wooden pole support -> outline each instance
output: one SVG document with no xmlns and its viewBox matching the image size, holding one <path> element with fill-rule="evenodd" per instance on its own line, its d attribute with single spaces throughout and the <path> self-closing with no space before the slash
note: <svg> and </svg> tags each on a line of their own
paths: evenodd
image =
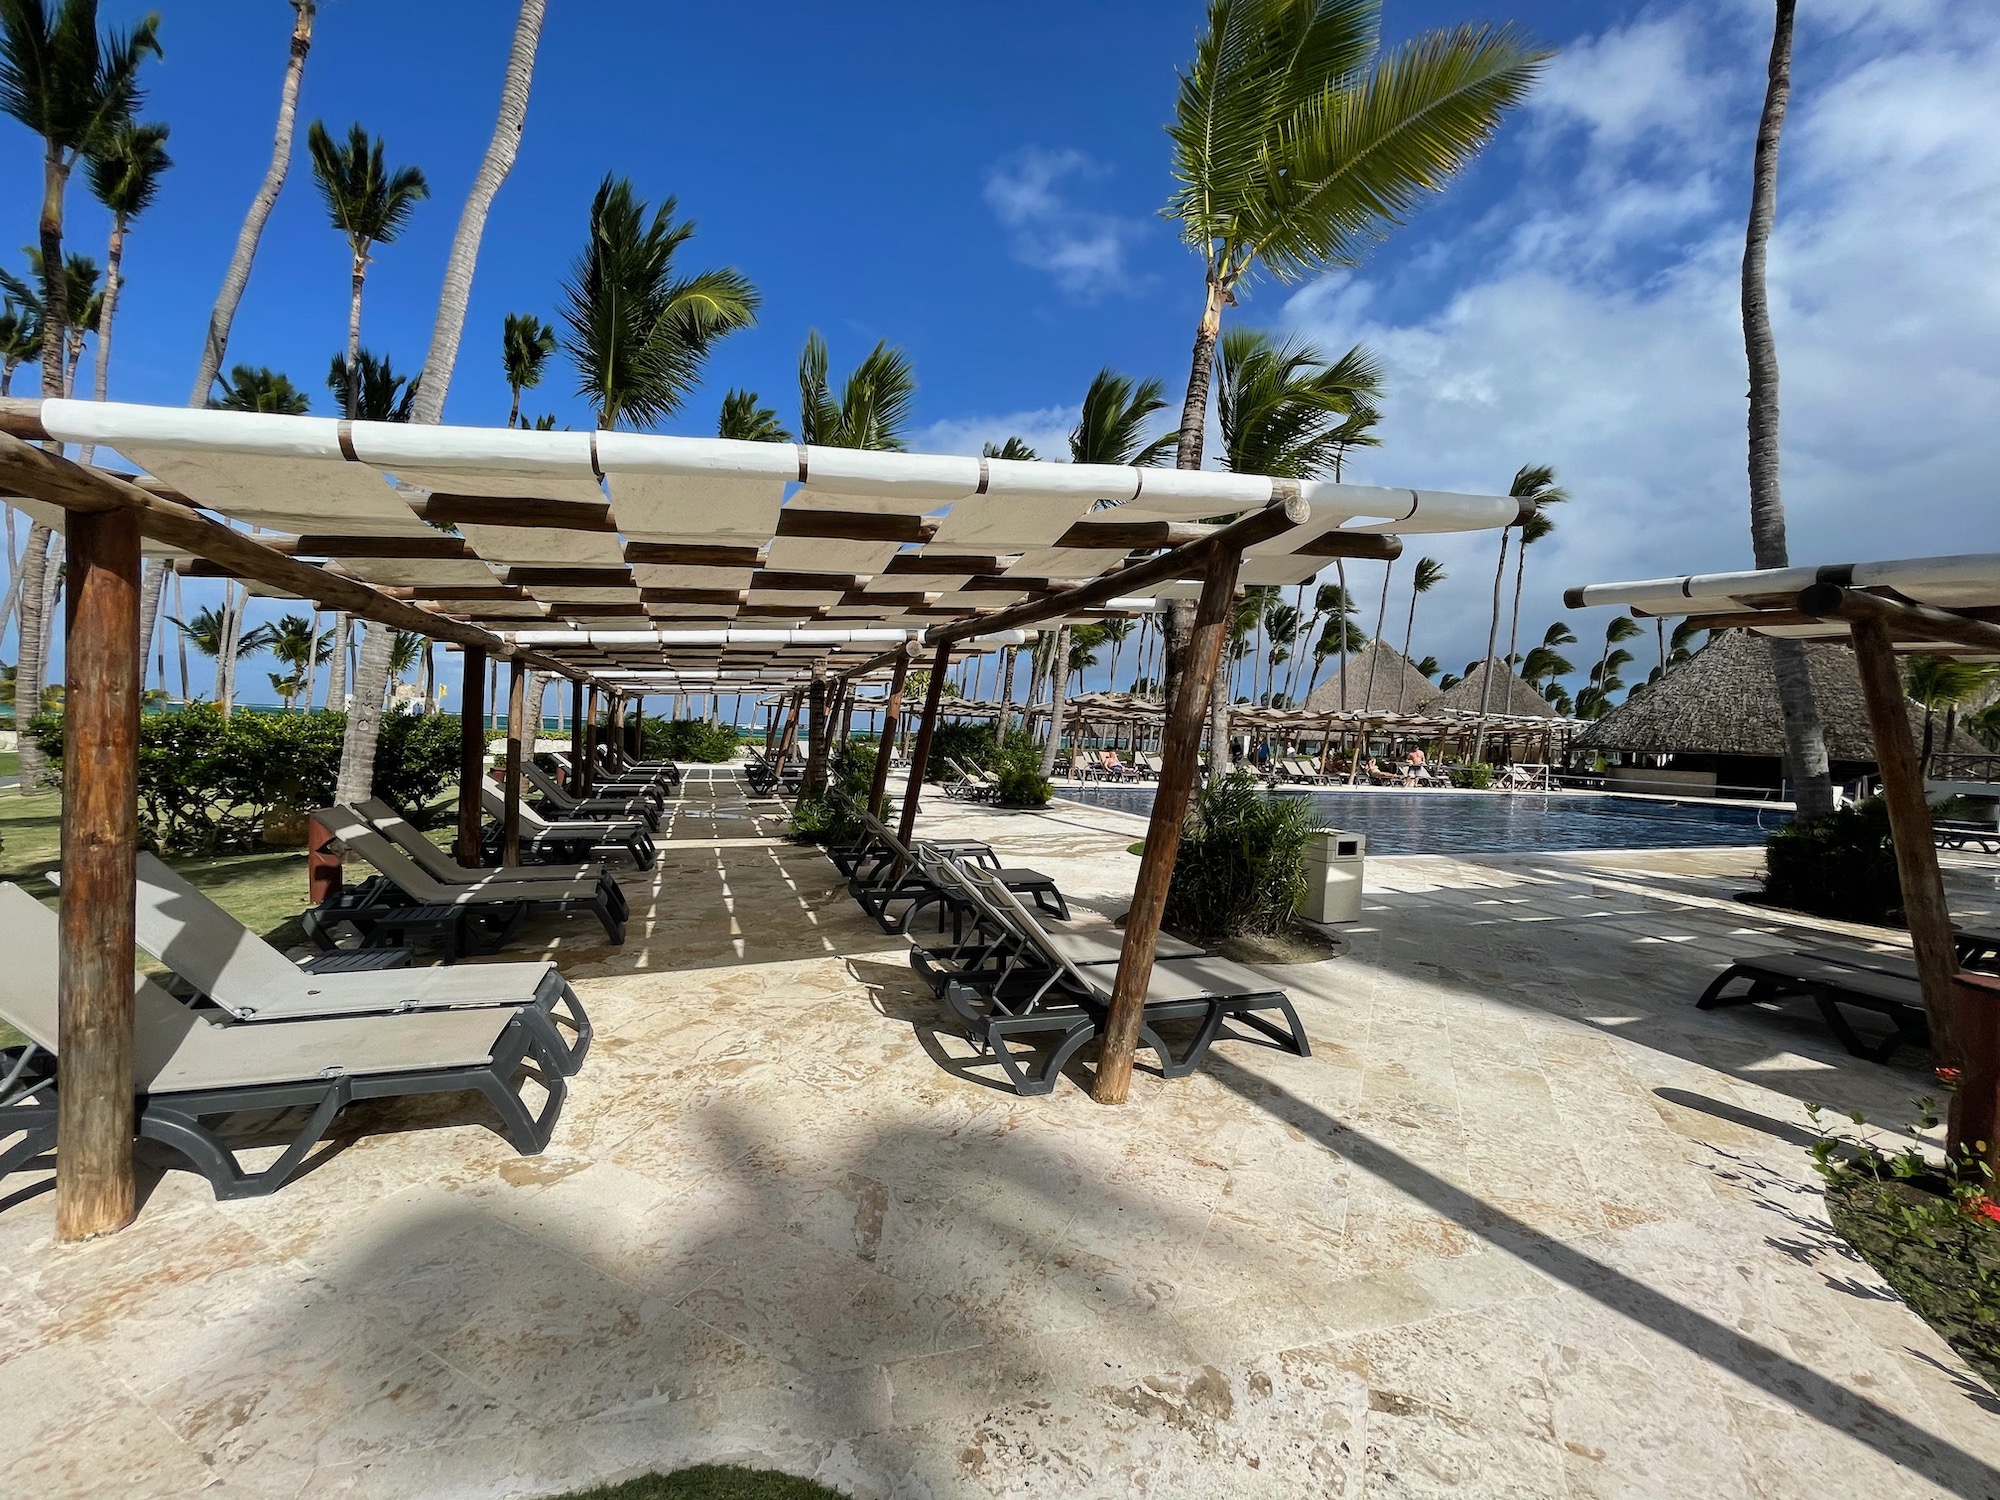
<svg viewBox="0 0 2000 1500">
<path fill-rule="evenodd" d="M 486 652 L 478 647 L 466 647 L 462 658 L 460 776 L 456 857 L 458 864 L 475 870 L 481 866 L 481 840 L 483 825 L 481 790 L 484 783 L 485 737 L 485 714 Z"/>
<path fill-rule="evenodd" d="M 570 741 L 570 772 L 564 780 L 565 788 L 573 794 L 578 794 L 584 772 L 585 750 L 585 690 L 583 682 L 579 679 L 572 682 L 571 730 Z"/>
<path fill-rule="evenodd" d="M 1163 737 L 1162 762 L 1131 908 L 1128 915 L 1091 1094 L 1099 1104 L 1123 1104 L 1128 1098 L 1133 1061 L 1157 947 L 1158 935 L 1187 807 L 1199 774 L 1199 752 L 1210 696 L 1233 608 L 1240 553 L 1218 550 L 1208 558 L 1181 684 Z"/>
<path fill-rule="evenodd" d="M 1985 652 L 2000 654 L 2000 624 L 1981 621 L 1953 611 L 1922 604 L 1903 602 L 1832 584 L 1817 584 L 1801 593 L 1796 600 L 1799 612 L 1811 617 L 1844 620 L 1852 626 L 1865 622 L 1880 623 L 1891 637 L 1914 641 L 1931 640 L 1947 641 Z"/>
<path fill-rule="evenodd" d="M 809 692 L 809 707 L 808 754 L 802 789 L 805 795 L 817 796 L 824 792 L 827 778 L 827 761 L 829 748 L 830 710 L 828 687 L 823 667 L 816 665 Z"/>
<path fill-rule="evenodd" d="M 941 642 L 937 645 L 929 676 L 925 702 L 916 738 L 911 752 L 905 800 L 899 826 L 899 840 L 907 847 L 913 836 L 925 768 L 936 728 L 945 680 L 949 666 L 950 643 Z"/>
<path fill-rule="evenodd" d="M 517 659 L 510 663 L 507 730 L 503 795 L 502 865 L 510 867 L 520 865 L 520 805 L 525 707 L 525 665 Z"/>
<path fill-rule="evenodd" d="M 910 654 L 907 648 L 898 649 L 893 665 L 891 682 L 878 740 L 868 805 L 871 816 L 880 818 L 886 795 L 886 784 L 892 752 L 899 726 Z"/>
<path fill-rule="evenodd" d="M 76 1241 L 123 1228 L 136 1214 L 132 1151 L 135 1131 L 134 1050 L 136 803 L 140 678 L 139 642 L 140 528 L 134 512 L 73 512 L 68 525 L 65 729 L 61 837 L 56 1208 L 58 1239 Z"/>
<path fill-rule="evenodd" d="M 1881 775 L 1907 925 L 1911 935 L 1935 1052 L 1943 1063 L 1959 1067 L 1963 1062 L 1953 1037 L 1955 986 L 1958 971 L 1951 920 L 1936 852 L 1932 823 L 1910 725 L 1904 687 L 1886 623 L 1880 617 L 1854 620 L 1850 627 L 1871 732 Z"/>
<path fill-rule="evenodd" d="M 600 712 L 600 690 L 594 683 L 589 689 L 584 756 L 581 765 L 582 793 L 586 795 L 594 788 L 598 780 L 596 762 L 598 739 L 598 720 Z"/>
</svg>

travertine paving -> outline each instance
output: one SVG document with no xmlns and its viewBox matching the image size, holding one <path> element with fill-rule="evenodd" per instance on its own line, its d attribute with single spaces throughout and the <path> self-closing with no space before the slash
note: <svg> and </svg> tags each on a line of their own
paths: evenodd
<svg viewBox="0 0 2000 1500">
<path fill-rule="evenodd" d="M 997 1089 L 909 971 L 900 945 L 861 921 L 826 860 L 776 840 L 781 813 L 697 772 L 654 873 L 632 879 L 633 941 L 610 950 L 569 922 L 531 933 L 576 976 L 599 1032 L 549 1153 L 519 1159 L 464 1100 L 355 1114 L 341 1148 L 277 1198 L 221 1205 L 187 1172 L 158 1178 L 135 1228 L 90 1246 L 56 1248 L 43 1178 L 0 1183 L 0 1496 L 528 1496 L 711 1459 L 768 1463 L 868 1496 L 1987 1496 L 2000 1494 L 1995 1398 L 1830 1235 L 1802 1147 L 1806 1099 L 1899 1120 L 1926 1076 L 1849 1059 L 1805 1012 L 1694 1012 L 1690 1001 L 1727 955 L 1828 931 L 1741 905 L 1744 851 L 1375 860 L 1367 911 L 1337 960 L 1279 970 L 1312 1033 L 1311 1059 L 1225 1041 L 1203 1075 L 1169 1084 L 1142 1072 L 1130 1108 L 1100 1110 L 1076 1084 L 1025 1102 Z M 1090 808 L 1007 815 L 938 801 L 925 830 L 980 836 L 1059 877 L 1087 923 L 1116 916 L 1130 890 L 1136 820 Z M 1953 884 L 1967 910 L 1992 905 L 1993 880 L 1962 865 Z"/>
</svg>

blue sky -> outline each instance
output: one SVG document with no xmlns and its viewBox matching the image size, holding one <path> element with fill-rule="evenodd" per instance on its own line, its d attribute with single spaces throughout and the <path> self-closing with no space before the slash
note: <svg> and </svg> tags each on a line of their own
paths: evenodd
<svg viewBox="0 0 2000 1500">
<path fill-rule="evenodd" d="M 1089 376 L 1103 364 L 1181 385 L 1200 291 L 1199 266 L 1155 212 L 1170 188 L 1164 121 L 1203 12 L 1199 3 L 671 6 L 554 1 L 545 33 L 523 150 L 489 225 L 446 420 L 496 424 L 507 412 L 497 333 L 508 310 L 553 317 L 594 186 L 610 170 L 699 222 L 688 263 L 738 265 L 764 292 L 760 326 L 724 343 L 701 390 L 665 430 L 708 433 L 723 389 L 749 385 L 791 416 L 798 349 L 809 326 L 825 332 L 840 370 L 885 338 L 909 350 L 920 380 L 918 447 L 963 449 L 1016 432 L 1053 453 Z M 1491 491 L 1524 462 L 1552 461 L 1578 496 L 1531 562 L 1527 620 L 1537 638 L 1567 583 L 1747 564 L 1735 269 L 1770 7 L 1750 0 L 1676 4 L 1388 1 L 1390 37 L 1467 20 L 1514 20 L 1561 51 L 1545 85 L 1472 172 L 1360 268 L 1293 289 L 1263 284 L 1230 316 L 1341 348 L 1363 338 L 1382 351 L 1393 380 L 1383 441 L 1358 478 Z M 1930 0 L 1827 0 L 1805 9 L 1774 274 L 1786 391 L 1787 487 L 1797 560 L 1975 550 L 1998 544 L 1994 395 L 1999 382 L 2000 24 L 1988 8 Z M 131 240 L 112 371 L 114 398 L 185 402 L 200 334 L 242 212 L 265 164 L 291 11 L 278 0 L 161 4 L 165 48 L 145 114 L 171 123 L 177 166 Z M 300 120 L 360 121 L 429 175 L 434 196 L 370 272 L 363 341 L 407 368 L 422 359 L 456 213 L 490 130 L 514 8 L 495 3 L 326 0 L 306 75 Z M 347 260 L 305 166 L 301 144 L 237 321 L 229 359 L 284 369 L 326 409 L 323 374 L 344 333 Z M 1435 542 L 1453 577 L 1420 616 L 1418 644 L 1455 669 L 1482 649 L 1488 544 Z M 32 241 L 40 175 L 36 144 L 12 121 L 0 124 L 0 247 Z M 588 421 L 561 363 L 526 408 Z M 69 244 L 102 256 L 105 218 L 73 190 Z M 108 21 L 143 8 L 105 3 Z"/>
</svg>

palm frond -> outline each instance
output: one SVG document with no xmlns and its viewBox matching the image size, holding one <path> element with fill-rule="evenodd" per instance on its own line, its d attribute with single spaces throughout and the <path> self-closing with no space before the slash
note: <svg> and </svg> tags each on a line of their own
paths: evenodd
<svg viewBox="0 0 2000 1500">
<path fill-rule="evenodd" d="M 758 392 L 731 388 L 724 396 L 718 421 L 717 435 L 722 438 L 743 441 L 774 442 L 791 442 L 791 435 L 784 427 L 775 409 L 762 405 Z"/>
<path fill-rule="evenodd" d="M 110 138 L 87 158 L 86 177 L 93 196 L 122 223 L 138 218 L 157 198 L 162 174 L 174 164 L 163 147 L 171 131 L 167 125 L 158 123 L 136 124 L 124 122 L 111 132 Z"/>
<path fill-rule="evenodd" d="M 1178 435 L 1171 431 L 1149 440 L 1144 434 L 1148 419 L 1166 407 L 1163 383 L 1155 377 L 1136 382 L 1106 366 L 1093 379 L 1082 402 L 1078 424 L 1068 437 L 1073 463 L 1155 467 L 1174 450 Z"/>
<path fill-rule="evenodd" d="M 384 140 L 370 136 L 361 124 L 352 124 L 345 142 L 336 141 L 321 122 L 313 121 L 308 132 L 308 149 L 314 175 L 333 226 L 347 237 L 356 256 L 364 258 L 372 244 L 393 242 L 406 224 L 417 203 L 429 196 L 424 174 L 416 167 L 387 168 Z"/>
<path fill-rule="evenodd" d="M 293 385 L 286 376 L 267 367 L 252 367 L 238 363 L 221 382 L 221 395 L 210 398 L 210 408 L 287 415 L 303 415 L 309 408 L 309 397 Z M 343 359 L 340 363 L 343 391 L 346 372 Z"/>
</svg>

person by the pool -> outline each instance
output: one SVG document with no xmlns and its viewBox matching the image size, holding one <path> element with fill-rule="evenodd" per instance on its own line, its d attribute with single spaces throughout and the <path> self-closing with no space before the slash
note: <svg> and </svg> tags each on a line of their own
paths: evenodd
<svg viewBox="0 0 2000 1500">
<path fill-rule="evenodd" d="M 1424 779 L 1425 755 L 1421 746 L 1413 746 L 1405 758 L 1404 779 L 1407 784 L 1414 785 Z"/>
</svg>

